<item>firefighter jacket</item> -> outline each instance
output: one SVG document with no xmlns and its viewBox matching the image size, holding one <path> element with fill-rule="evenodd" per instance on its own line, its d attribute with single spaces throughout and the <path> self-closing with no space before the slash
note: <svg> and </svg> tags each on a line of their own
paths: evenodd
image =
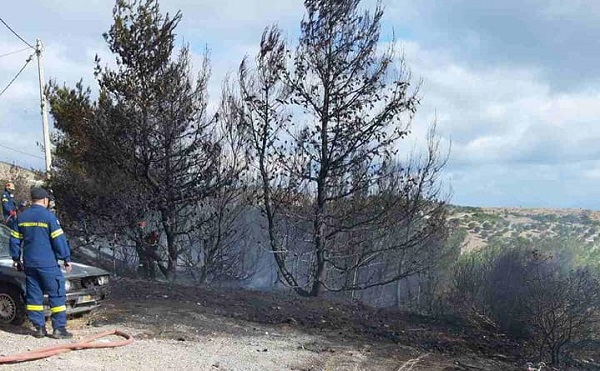
<svg viewBox="0 0 600 371">
<path fill-rule="evenodd" d="M 4 220 L 7 220 L 9 216 L 10 211 L 16 211 L 16 205 L 14 199 L 11 194 L 7 191 L 5 190 L 2 195 L 2 200 L 3 216 Z"/>
<path fill-rule="evenodd" d="M 57 260 L 63 260 L 70 263 L 70 252 L 65 235 L 56 217 L 53 213 L 42 206 L 38 205 L 32 205 L 31 207 L 20 214 L 14 228 L 11 230 L 10 247 L 11 258 L 15 261 L 21 260 L 21 246 L 23 263 L 26 268 L 44 268 L 57 266 Z"/>
</svg>

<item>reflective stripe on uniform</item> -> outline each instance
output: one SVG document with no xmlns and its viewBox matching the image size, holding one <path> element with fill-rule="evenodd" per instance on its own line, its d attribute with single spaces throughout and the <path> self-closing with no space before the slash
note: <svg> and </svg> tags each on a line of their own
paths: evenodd
<svg viewBox="0 0 600 371">
<path fill-rule="evenodd" d="M 57 229 L 57 230 L 51 233 L 51 238 L 53 239 L 63 234 L 64 233 L 62 229 Z"/>
<path fill-rule="evenodd" d="M 47 223 L 39 222 L 24 222 L 17 225 L 20 227 L 39 227 L 48 228 L 48 224 Z"/>
<path fill-rule="evenodd" d="M 26 310 L 31 311 L 42 311 L 44 310 L 43 305 L 33 305 L 27 304 L 26 306 Z"/>
<path fill-rule="evenodd" d="M 11 236 L 18 239 L 23 239 L 23 238 L 22 234 L 16 231 L 12 230 L 11 231 Z"/>
<path fill-rule="evenodd" d="M 57 313 L 61 312 L 66 311 L 66 306 L 64 305 L 61 306 L 53 307 L 50 308 L 50 312 L 53 313 Z"/>
</svg>

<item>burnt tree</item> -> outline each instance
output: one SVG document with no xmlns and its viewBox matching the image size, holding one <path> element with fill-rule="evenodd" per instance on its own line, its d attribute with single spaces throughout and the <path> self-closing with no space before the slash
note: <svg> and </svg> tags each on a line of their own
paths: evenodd
<svg viewBox="0 0 600 371">
<path fill-rule="evenodd" d="M 240 111 L 255 157 L 260 194 L 260 204 L 267 221 L 268 241 L 283 281 L 301 295 L 318 296 L 324 291 L 362 290 L 396 281 L 419 272 L 430 255 L 426 251 L 433 241 L 443 237 L 445 228 L 444 199 L 440 191 L 438 176 L 444 164 L 435 138 L 429 137 L 427 158 L 398 163 L 397 155 L 400 141 L 407 137 L 411 120 L 418 105 L 417 89 L 411 88 L 410 76 L 401 58 L 397 60 L 393 48 L 378 51 L 383 10 L 377 6 L 373 12 L 359 10 L 360 0 L 305 0 L 306 15 L 302 22 L 299 43 L 294 51 L 289 51 L 281 40 L 280 30 L 272 26 L 264 32 L 254 70 L 245 59 L 240 68 Z"/>
<path fill-rule="evenodd" d="M 136 222 L 143 219 L 159 225 L 161 241 L 166 247 L 166 253 L 154 256 L 154 260 L 165 258 L 163 273 L 169 278 L 175 277 L 181 251 L 193 248 L 183 240 L 204 222 L 198 219 L 205 201 L 214 196 L 222 187 L 234 183 L 242 169 L 224 157 L 222 148 L 224 132 L 217 127 L 217 116 L 208 113 L 207 85 L 210 73 L 208 58 L 204 57 L 197 77 L 192 76 L 188 46 L 175 47 L 175 30 L 181 18 L 179 11 L 173 16 L 161 13 L 157 0 L 129 1 L 118 0 L 113 10 L 114 23 L 104 37 L 115 58 L 115 67 L 102 66 L 100 59 L 96 58 L 95 74 L 100 88 L 98 101 L 92 103 L 81 88 L 70 97 L 68 89 L 55 90 L 54 117 L 61 115 L 64 119 L 58 126 L 57 153 L 64 158 L 63 174 L 77 175 L 90 185 L 89 196 L 104 196 L 106 212 L 92 215 L 118 214 L 124 227 L 120 233 L 130 233 L 141 244 Z M 59 107 L 62 100 L 67 99 L 70 106 Z M 85 203 L 90 200 L 79 199 L 74 201 Z M 81 165 L 76 164 L 78 159 L 83 160 Z"/>
</svg>

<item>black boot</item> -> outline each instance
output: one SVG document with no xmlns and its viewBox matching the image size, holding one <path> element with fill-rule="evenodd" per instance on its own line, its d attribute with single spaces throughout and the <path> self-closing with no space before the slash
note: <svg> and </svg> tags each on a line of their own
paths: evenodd
<svg viewBox="0 0 600 371">
<path fill-rule="evenodd" d="M 53 332 L 52 337 L 56 339 L 65 339 L 72 338 L 73 334 L 69 332 L 63 327 L 61 328 L 57 328 L 53 330 Z"/>
<path fill-rule="evenodd" d="M 34 331 L 33 336 L 36 338 L 42 338 L 46 336 L 47 336 L 47 331 L 45 327 L 36 327 Z"/>
</svg>

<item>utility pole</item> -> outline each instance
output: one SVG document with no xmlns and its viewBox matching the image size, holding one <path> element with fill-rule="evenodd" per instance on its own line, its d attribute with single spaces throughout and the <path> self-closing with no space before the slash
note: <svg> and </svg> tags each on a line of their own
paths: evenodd
<svg viewBox="0 0 600 371">
<path fill-rule="evenodd" d="M 40 99 L 42 120 L 44 141 L 45 162 L 45 166 L 46 176 L 49 177 L 51 168 L 51 160 L 50 139 L 48 121 L 47 105 L 45 93 L 45 87 L 42 64 L 42 44 L 40 40 L 36 38 L 36 46 L 35 51 L 37 58 L 39 79 Z"/>
</svg>

